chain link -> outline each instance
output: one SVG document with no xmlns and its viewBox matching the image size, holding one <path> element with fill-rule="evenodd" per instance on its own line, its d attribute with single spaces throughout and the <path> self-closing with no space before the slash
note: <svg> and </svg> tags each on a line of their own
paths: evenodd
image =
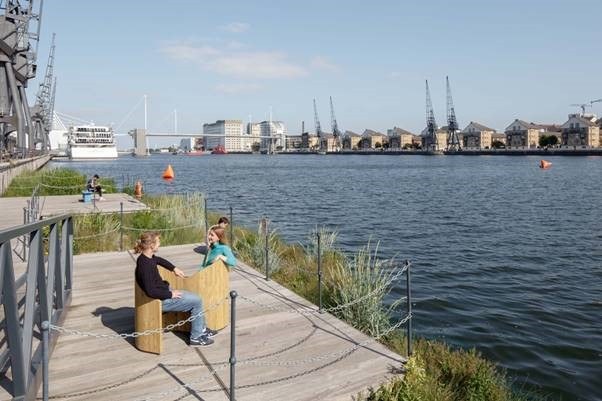
<svg viewBox="0 0 602 401">
<path fill-rule="evenodd" d="M 63 327 L 51 324 L 49 329 L 68 335 L 75 335 L 85 337 L 92 337 L 102 339 L 124 339 L 169 332 L 175 328 L 180 327 L 187 323 L 189 323 L 209 311 L 216 308 L 229 299 L 229 297 L 224 297 L 223 299 L 200 312 L 185 319 L 172 324 L 170 324 L 163 328 L 150 329 L 140 332 L 109 334 L 99 334 L 91 332 L 87 332 L 74 329 L 70 329 Z"/>
<path fill-rule="evenodd" d="M 118 227 L 112 230 L 101 233 L 91 235 L 83 236 L 79 236 L 73 238 L 76 240 L 78 240 L 91 238 L 98 237 L 110 234 L 116 232 L 120 230 L 120 229 L 119 225 Z"/>
<path fill-rule="evenodd" d="M 139 228 L 123 226 L 121 227 L 125 230 L 136 231 L 154 231 L 158 232 L 175 231 L 175 230 L 191 228 L 197 227 L 201 228 L 202 224 L 196 223 L 194 224 L 170 228 L 161 229 L 153 228 Z"/>
</svg>

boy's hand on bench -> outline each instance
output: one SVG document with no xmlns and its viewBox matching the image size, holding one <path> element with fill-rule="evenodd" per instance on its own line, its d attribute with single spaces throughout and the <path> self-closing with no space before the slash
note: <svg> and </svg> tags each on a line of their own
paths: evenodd
<svg viewBox="0 0 602 401">
<path fill-rule="evenodd" d="M 172 299 L 177 299 L 182 297 L 182 292 L 178 290 L 172 290 Z"/>
<path fill-rule="evenodd" d="M 186 277 L 184 272 L 180 269 L 176 267 L 175 267 L 173 271 L 176 276 L 184 278 Z"/>
</svg>

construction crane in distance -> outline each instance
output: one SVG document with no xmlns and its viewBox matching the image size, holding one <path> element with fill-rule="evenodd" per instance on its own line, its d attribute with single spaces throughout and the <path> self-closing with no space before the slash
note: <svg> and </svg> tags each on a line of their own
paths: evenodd
<svg viewBox="0 0 602 401">
<path fill-rule="evenodd" d="M 46 150 L 50 148 L 49 133 L 52 127 L 55 87 L 52 86 L 56 81 L 53 76 L 53 71 L 55 48 L 55 35 L 53 32 L 52 39 L 44 81 L 40 83 L 35 104 L 31 109 L 34 131 L 34 141 L 41 144 L 41 149 Z"/>
<path fill-rule="evenodd" d="M 447 76 L 446 77 L 447 103 L 447 120 L 448 124 L 447 147 L 447 151 L 457 151 L 461 150 L 461 147 L 458 136 L 457 131 L 459 129 L 455 113 L 449 80 Z"/>
<path fill-rule="evenodd" d="M 435 118 L 429 89 L 428 80 L 426 80 L 426 122 L 427 126 L 426 127 L 425 146 L 426 150 L 437 150 L 437 143 L 436 132 L 438 128 Z"/>
<path fill-rule="evenodd" d="M 317 110 L 316 101 L 314 97 L 313 102 L 314 113 L 315 127 L 316 133 L 319 143 L 319 147 L 321 151 L 322 149 L 322 136 L 323 136 L 321 128 Z"/>
<path fill-rule="evenodd" d="M 333 105 L 332 97 L 330 97 L 331 122 L 332 131 L 334 139 L 334 146 L 337 151 L 341 149 L 341 139 L 342 135 L 338 127 Z"/>
<path fill-rule="evenodd" d="M 576 104 L 571 104 L 569 105 L 573 107 L 577 107 L 581 108 L 581 114 L 584 115 L 585 113 L 585 108 L 588 107 L 592 107 L 594 103 L 602 102 L 602 99 L 595 99 L 597 100 L 593 100 L 586 103 Z"/>
</svg>

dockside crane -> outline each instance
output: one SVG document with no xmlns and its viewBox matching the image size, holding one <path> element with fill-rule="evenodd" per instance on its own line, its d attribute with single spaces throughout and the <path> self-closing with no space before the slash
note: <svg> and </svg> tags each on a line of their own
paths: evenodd
<svg viewBox="0 0 602 401">
<path fill-rule="evenodd" d="M 448 124 L 447 147 L 447 151 L 460 151 L 461 147 L 457 132 L 459 127 L 457 121 L 454 108 L 451 90 L 448 77 L 446 75 L 447 106 L 447 120 Z"/>
<path fill-rule="evenodd" d="M 36 68 L 37 50 L 40 36 L 42 1 L 36 2 L 38 6 L 34 7 L 35 0 L 6 0 L 0 2 L 0 29 L 3 33 L 0 42 L 0 110 L 6 111 L 0 118 L 0 137 L 4 146 L 8 144 L 10 134 L 16 132 L 16 151 L 24 156 L 27 150 L 35 148 L 35 134 L 25 89 L 29 80 L 36 76 Z"/>
<path fill-rule="evenodd" d="M 322 149 L 322 138 L 323 134 L 321 128 L 317 110 L 316 101 L 314 97 L 313 102 L 314 113 L 315 127 L 316 133 L 319 143 L 319 147 L 321 151 Z"/>
<path fill-rule="evenodd" d="M 334 145 L 336 150 L 339 151 L 341 148 L 341 139 L 342 135 L 338 127 L 333 105 L 332 97 L 330 97 L 331 122 L 331 126 L 334 139 Z"/>
<path fill-rule="evenodd" d="M 56 83 L 53 76 L 53 70 L 55 50 L 55 35 L 53 33 L 44 80 L 40 84 L 35 103 L 31 110 L 34 130 L 34 139 L 35 143 L 41 143 L 41 149 L 46 150 L 50 148 L 49 133 L 52 128 L 55 88 L 52 84 Z"/>
<path fill-rule="evenodd" d="M 426 80 L 426 125 L 425 148 L 428 150 L 437 150 L 437 145 L 436 132 L 438 128 L 435 118 L 429 89 L 428 80 Z"/>
<path fill-rule="evenodd" d="M 595 99 L 597 100 L 593 100 L 586 103 L 576 104 L 571 104 L 569 105 L 573 107 L 577 107 L 581 108 L 581 115 L 584 115 L 585 113 L 585 108 L 588 107 L 592 107 L 594 103 L 602 102 L 602 99 Z"/>
</svg>

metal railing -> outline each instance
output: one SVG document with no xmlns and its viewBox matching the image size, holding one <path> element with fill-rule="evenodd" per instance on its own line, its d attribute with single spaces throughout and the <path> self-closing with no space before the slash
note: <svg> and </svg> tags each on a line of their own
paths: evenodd
<svg viewBox="0 0 602 401">
<path fill-rule="evenodd" d="M 23 208 L 23 224 L 25 225 L 37 221 L 40 216 L 40 207 L 39 200 L 40 184 L 37 184 L 33 190 L 31 197 L 27 202 L 27 206 Z M 21 259 L 21 261 L 25 262 L 27 258 L 27 251 L 29 247 L 29 238 L 25 235 L 15 239 L 16 243 L 13 249 L 15 255 Z"/>
<path fill-rule="evenodd" d="M 7 372 L 10 365 L 11 376 L 12 394 L 14 400 L 34 399 L 42 378 L 43 347 L 40 340 L 42 332 L 41 328 L 42 322 L 48 321 L 54 324 L 61 324 L 65 316 L 65 309 L 71 302 L 73 251 L 73 221 L 71 215 L 67 214 L 0 231 L 0 302 L 5 316 L 0 323 L 0 342 L 8 345 L 0 354 L 0 371 Z M 15 263 L 12 256 L 11 241 L 23 236 L 28 236 L 29 250 L 27 263 Z M 58 337 L 58 333 L 50 333 L 48 353 L 52 351 Z M 17 272 L 24 268 L 24 272 L 16 276 Z"/>
</svg>

